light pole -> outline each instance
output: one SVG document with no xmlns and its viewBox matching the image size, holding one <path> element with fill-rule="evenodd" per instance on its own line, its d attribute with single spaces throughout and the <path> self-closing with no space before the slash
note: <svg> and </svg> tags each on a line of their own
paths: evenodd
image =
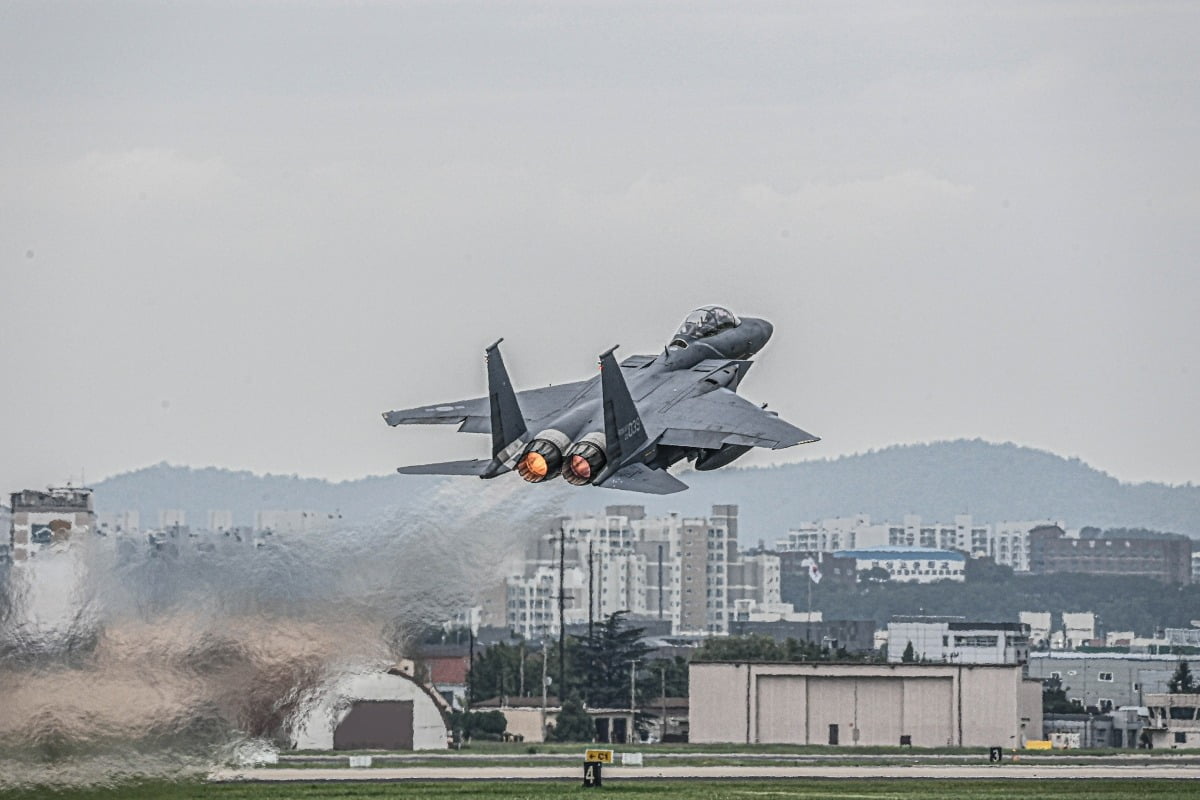
<svg viewBox="0 0 1200 800">
<path fill-rule="evenodd" d="M 636 682 L 636 668 L 641 659 L 630 659 L 628 663 L 630 664 L 630 717 L 629 726 L 626 733 L 626 743 L 632 742 L 636 712 L 636 700 L 635 696 Z"/>
<path fill-rule="evenodd" d="M 665 666 L 660 666 L 660 679 L 661 683 L 660 690 L 660 702 L 661 706 L 660 711 L 660 735 L 659 740 L 660 744 L 664 742 L 667 729 L 666 702 L 665 679 Z"/>
<path fill-rule="evenodd" d="M 542 672 L 541 676 L 542 692 L 541 725 L 543 740 L 546 738 L 546 719 L 547 697 L 548 683 L 547 672 L 548 650 L 548 644 L 545 638 L 542 639 Z"/>
<path fill-rule="evenodd" d="M 559 628 L 558 655 L 558 669 L 559 695 L 561 699 L 565 690 L 565 601 L 566 597 L 565 586 L 565 545 L 567 541 L 566 532 L 561 522 L 556 536 L 551 535 L 550 542 L 558 541 L 559 549 L 558 580 L 558 606 Z"/>
</svg>

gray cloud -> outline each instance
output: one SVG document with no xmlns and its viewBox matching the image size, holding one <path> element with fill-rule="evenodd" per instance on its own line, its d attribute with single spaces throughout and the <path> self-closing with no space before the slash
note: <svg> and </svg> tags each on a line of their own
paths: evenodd
<svg viewBox="0 0 1200 800">
<path fill-rule="evenodd" d="M 503 334 L 515 380 L 530 387 L 587 375 L 599 350 L 620 342 L 623 353 L 655 351 L 689 307 L 715 301 L 774 320 L 777 335 L 743 389 L 825 439 L 783 458 L 837 455 L 901 441 L 979 435 L 1074 454 L 1124 479 L 1194 480 L 1200 435 L 1192 421 L 1198 379 L 1187 359 L 1200 334 L 1192 306 L 1200 292 L 1200 165 L 1192 155 L 1200 114 L 1200 61 L 1193 40 L 1200 12 L 1191 4 L 1011 4 L 989 10 L 937 4 L 896 10 L 867 5 L 815 7 L 473 5 L 274 2 L 253 4 L 8 5 L 1 28 L 0 120 L 0 351 L 9 379 L 0 404 L 8 435 L 0 482 L 9 491 L 87 471 L 92 478 L 162 460 L 340 477 L 388 471 L 397 463 L 478 453 L 483 441 L 442 431 L 388 431 L 377 415 L 384 409 L 483 393 L 481 347 Z"/>
</svg>

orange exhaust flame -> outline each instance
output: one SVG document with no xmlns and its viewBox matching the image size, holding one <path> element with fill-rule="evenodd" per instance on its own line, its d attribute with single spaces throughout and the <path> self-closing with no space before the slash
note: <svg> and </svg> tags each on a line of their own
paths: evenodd
<svg viewBox="0 0 1200 800">
<path fill-rule="evenodd" d="M 528 452 L 518 465 L 518 471 L 522 478 L 528 481 L 535 482 L 542 480 L 547 476 L 548 470 L 548 465 L 545 458 L 540 454 L 536 452 Z"/>
<path fill-rule="evenodd" d="M 573 455 L 570 460 L 570 468 L 573 473 L 580 478 L 584 479 L 588 479 L 592 477 L 592 473 L 591 466 L 586 458 L 580 455 Z"/>
</svg>

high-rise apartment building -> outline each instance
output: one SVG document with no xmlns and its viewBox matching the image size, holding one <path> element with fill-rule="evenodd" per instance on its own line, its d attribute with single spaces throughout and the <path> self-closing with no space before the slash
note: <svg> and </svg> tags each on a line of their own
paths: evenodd
<svg viewBox="0 0 1200 800">
<path fill-rule="evenodd" d="M 676 514 L 648 519 L 642 506 L 608 506 L 602 515 L 579 514 L 560 520 L 560 535 L 532 542 L 520 568 L 506 580 L 506 626 L 532 637 L 558 634 L 559 536 L 563 547 L 561 570 L 565 586 L 563 616 L 568 626 L 602 619 L 617 611 L 627 611 L 633 621 L 661 622 L 675 633 L 727 633 L 733 598 L 748 597 L 764 602 L 778 602 L 780 577 L 778 557 L 768 554 L 752 556 L 744 563 L 737 550 L 737 506 L 715 505 L 711 517 L 682 517 Z"/>
</svg>

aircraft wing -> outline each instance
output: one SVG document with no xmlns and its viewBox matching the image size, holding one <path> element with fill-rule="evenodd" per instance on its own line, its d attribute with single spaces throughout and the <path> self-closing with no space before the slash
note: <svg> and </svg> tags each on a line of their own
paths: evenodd
<svg viewBox="0 0 1200 800">
<path fill-rule="evenodd" d="M 459 431 L 488 434 L 491 430 L 490 403 L 488 396 L 472 399 L 386 412 L 383 416 L 388 425 L 393 426 L 404 424 L 460 424 Z M 581 381 L 523 391 L 516 393 L 522 416 L 528 421 L 537 420 L 568 406 L 585 391 L 592 381 Z"/>
<path fill-rule="evenodd" d="M 727 444 L 777 449 L 818 441 L 818 437 L 804 431 L 779 418 L 776 414 L 761 408 L 728 389 L 721 388 L 696 397 L 687 398 L 675 404 L 664 412 L 659 422 L 665 430 L 660 444 L 709 449 L 717 449 Z"/>
<path fill-rule="evenodd" d="M 620 469 L 605 480 L 601 485 L 606 488 L 618 489 L 653 494 L 670 494 L 684 490 L 689 487 L 665 470 L 655 469 L 640 463 L 632 463 Z"/>
</svg>

